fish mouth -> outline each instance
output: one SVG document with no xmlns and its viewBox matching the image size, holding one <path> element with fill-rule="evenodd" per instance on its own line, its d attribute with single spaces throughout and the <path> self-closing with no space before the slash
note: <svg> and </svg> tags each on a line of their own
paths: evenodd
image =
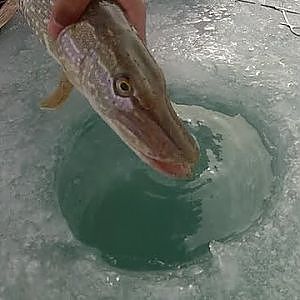
<svg viewBox="0 0 300 300">
<path fill-rule="evenodd" d="M 108 119 L 105 120 L 110 126 L 119 136 L 128 147 L 145 163 L 158 172 L 168 177 L 179 179 L 190 179 L 193 175 L 194 170 L 199 158 L 199 146 L 195 139 L 194 143 L 195 145 L 194 152 L 195 150 L 194 160 L 189 160 L 184 157 L 183 153 L 179 154 L 177 149 L 173 143 L 169 140 L 161 129 L 156 128 L 150 131 L 142 131 L 142 133 L 139 137 L 133 134 L 133 128 L 138 128 L 138 126 L 129 126 L 127 122 L 127 127 L 120 121 L 121 117 L 119 115 L 118 121 L 112 122 Z M 168 152 L 163 155 L 157 150 L 162 143 L 171 147 Z M 147 143 L 141 139 L 151 135 L 157 139 L 149 141 L 152 143 Z"/>
<path fill-rule="evenodd" d="M 135 151 L 136 155 L 143 161 L 147 164 L 149 165 L 155 170 L 169 177 L 171 177 L 181 179 L 188 179 L 192 177 L 193 173 L 193 169 L 194 165 L 190 163 L 184 162 L 179 162 L 167 161 L 156 158 L 153 158 L 141 152 Z"/>
<path fill-rule="evenodd" d="M 115 111 L 106 121 L 110 126 L 119 136 L 128 147 L 144 162 L 157 171 L 167 176 L 177 179 L 188 179 L 193 176 L 193 172 L 199 160 L 199 146 L 196 140 L 187 130 L 171 106 L 160 107 L 158 110 L 147 111 L 137 106 L 134 112 L 127 113 Z"/>
</svg>

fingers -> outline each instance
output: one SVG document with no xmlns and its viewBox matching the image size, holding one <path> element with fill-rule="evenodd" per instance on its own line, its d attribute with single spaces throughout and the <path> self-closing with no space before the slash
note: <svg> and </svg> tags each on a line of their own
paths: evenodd
<svg viewBox="0 0 300 300">
<path fill-rule="evenodd" d="M 77 21 L 81 16 L 90 2 L 92 0 L 55 0 L 53 8 L 52 16 L 49 23 L 48 28 L 50 35 L 54 38 L 56 38 L 61 30 L 65 27 Z"/>
<path fill-rule="evenodd" d="M 55 0 L 51 19 L 48 26 L 48 30 L 51 36 L 55 39 L 63 28 L 79 20 L 79 19 L 89 4 L 92 0 Z M 129 22 L 135 27 L 141 39 L 145 42 L 145 32 L 146 12 L 146 8 L 145 4 L 143 0 L 117 0 L 117 1 L 123 9 Z"/>
</svg>

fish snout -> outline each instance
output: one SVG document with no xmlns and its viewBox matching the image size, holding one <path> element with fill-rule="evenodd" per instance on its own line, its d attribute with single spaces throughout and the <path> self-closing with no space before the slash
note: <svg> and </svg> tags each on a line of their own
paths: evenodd
<svg viewBox="0 0 300 300">
<path fill-rule="evenodd" d="M 165 135 L 166 139 L 164 139 L 165 143 L 161 143 L 158 148 L 160 149 L 160 154 L 151 160 L 152 166 L 165 174 L 175 177 L 181 177 L 183 178 L 192 176 L 195 167 L 199 159 L 199 146 L 196 140 L 188 130 L 173 108 L 169 99 L 164 103 L 168 104 L 164 107 L 161 107 L 153 112 L 153 117 L 164 135 Z"/>
<path fill-rule="evenodd" d="M 179 178 L 187 178 L 192 176 L 195 167 L 199 159 L 199 147 L 197 142 L 194 137 L 190 134 L 174 110 L 169 100 L 166 100 L 165 105 L 156 108 L 146 109 L 136 106 L 135 111 L 127 115 L 119 116 L 115 118 L 121 123 L 123 139 L 129 146 L 140 158 L 154 169 L 168 176 Z"/>
</svg>

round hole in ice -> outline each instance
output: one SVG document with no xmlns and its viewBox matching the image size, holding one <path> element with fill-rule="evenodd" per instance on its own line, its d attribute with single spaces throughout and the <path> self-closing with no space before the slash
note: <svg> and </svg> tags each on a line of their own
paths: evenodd
<svg viewBox="0 0 300 300">
<path fill-rule="evenodd" d="M 99 249 L 104 259 L 117 267 L 136 270 L 164 269 L 183 265 L 196 257 L 208 252 L 209 241 L 225 239 L 248 228 L 262 214 L 264 201 L 270 194 L 272 181 L 271 158 L 255 129 L 240 116 L 230 116 L 195 106 L 175 105 L 176 110 L 199 142 L 201 150 L 201 159 L 197 174 L 192 181 L 176 181 L 158 174 L 142 163 L 95 114 L 78 126 L 76 139 L 60 165 L 57 176 L 58 192 L 61 209 L 74 236 L 86 245 Z"/>
</svg>

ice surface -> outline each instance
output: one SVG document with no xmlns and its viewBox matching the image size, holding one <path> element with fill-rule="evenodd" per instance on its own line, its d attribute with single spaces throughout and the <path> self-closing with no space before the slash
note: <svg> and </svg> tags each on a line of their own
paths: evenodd
<svg viewBox="0 0 300 300">
<path fill-rule="evenodd" d="M 131 273 L 111 268 L 98 259 L 91 250 L 74 240 L 64 220 L 60 214 L 53 187 L 53 169 L 63 150 L 60 139 L 70 124 L 89 112 L 89 108 L 78 94 L 74 93 L 72 103 L 68 103 L 58 112 L 51 114 L 39 111 L 37 103 L 55 86 L 57 67 L 45 53 L 34 36 L 28 32 L 20 17 L 0 34 L 0 111 L 1 117 L 0 176 L 0 299 L 131 299 L 297 299 L 300 295 L 300 111 L 299 97 L 300 59 L 299 53 L 300 39 L 294 36 L 284 27 L 278 25 L 282 20 L 279 12 L 232 1 L 190 1 L 149 1 L 149 46 L 165 71 L 171 92 L 178 86 L 190 90 L 190 95 L 185 102 L 198 105 L 228 113 L 239 113 L 258 129 L 273 156 L 273 171 L 278 178 L 274 196 L 269 202 L 261 221 L 239 237 L 227 242 L 211 242 L 210 249 L 214 258 L 208 263 L 194 261 L 190 267 L 169 272 Z M 282 1 L 284 5 L 300 10 L 300 2 Z M 291 20 L 300 22 L 295 15 Z"/>
</svg>

